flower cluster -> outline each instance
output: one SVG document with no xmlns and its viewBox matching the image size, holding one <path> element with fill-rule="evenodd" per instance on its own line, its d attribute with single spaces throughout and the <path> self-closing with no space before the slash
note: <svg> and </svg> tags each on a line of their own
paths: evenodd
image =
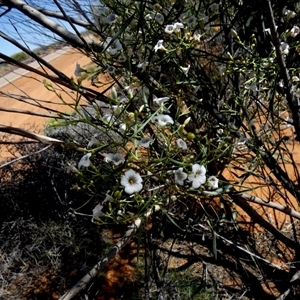
<svg viewBox="0 0 300 300">
<path fill-rule="evenodd" d="M 119 137 L 106 145 L 98 133 L 91 137 L 85 149 L 86 153 L 78 163 L 79 174 L 93 173 L 92 180 L 84 182 L 93 182 L 102 178 L 109 182 L 109 189 L 113 191 L 112 198 L 99 204 L 94 214 L 99 219 L 100 211 L 105 214 L 120 211 L 118 217 L 136 213 L 145 208 L 143 203 L 147 202 L 148 207 L 156 204 L 153 190 L 158 189 L 156 197 L 163 204 L 167 195 L 180 191 L 183 200 L 185 194 L 201 195 L 209 189 L 211 194 L 222 193 L 217 176 L 208 176 L 206 168 L 213 160 L 222 162 L 215 165 L 222 165 L 226 157 L 231 157 L 242 148 L 237 146 L 241 143 L 239 138 L 231 136 L 233 128 L 225 128 L 230 124 L 244 124 L 240 112 L 235 109 L 244 105 L 242 96 L 249 97 L 249 108 L 263 102 L 271 86 L 267 82 L 267 75 L 276 73 L 276 55 L 280 52 L 285 60 L 295 48 L 292 44 L 299 32 L 299 27 L 290 23 L 283 34 L 281 26 L 275 29 L 280 41 L 273 50 L 271 44 L 269 56 L 259 59 L 254 55 L 257 44 L 256 35 L 252 36 L 251 43 L 245 43 L 233 26 L 230 34 L 237 50 L 233 53 L 215 38 L 223 34 L 223 29 L 218 26 L 223 8 L 217 3 L 199 3 L 193 8 L 187 4 L 183 11 L 170 8 L 166 1 L 141 8 L 136 1 L 121 1 L 124 5 L 114 5 L 104 0 L 96 13 L 95 24 L 102 37 L 98 42 L 102 49 L 94 58 L 97 65 L 93 75 L 101 84 L 101 74 L 109 77 L 110 91 L 106 88 L 106 98 L 105 105 L 99 107 L 95 118 L 89 118 L 95 128 L 99 127 L 109 137 L 113 131 Z M 294 92 L 300 91 L 297 70 L 291 75 Z M 93 161 L 96 156 L 101 158 L 107 174 L 102 174 Z M 285 10 L 283 16 L 291 22 L 296 17 L 292 11 Z M 239 93 L 228 75 L 233 74 L 232 78 L 240 78 Z M 79 76 L 85 71 L 77 64 L 74 75 Z M 265 29 L 269 39 L 274 37 L 270 29 Z M 247 136 L 247 147 L 251 143 Z M 249 113 L 249 121 L 254 112 Z M 248 135 L 244 131 L 239 136 Z M 272 87 L 279 83 L 274 81 Z"/>
<path fill-rule="evenodd" d="M 191 183 L 193 189 L 197 189 L 199 188 L 206 183 L 207 183 L 208 189 L 212 189 L 214 190 L 218 188 L 218 179 L 214 176 L 210 176 L 206 181 L 206 170 L 204 166 L 199 164 L 196 164 L 192 165 L 192 173 L 188 174 L 183 171 L 183 168 L 179 168 L 178 170 L 174 171 L 174 175 L 175 181 L 178 185 L 183 186 L 186 179 L 188 179 Z"/>
</svg>

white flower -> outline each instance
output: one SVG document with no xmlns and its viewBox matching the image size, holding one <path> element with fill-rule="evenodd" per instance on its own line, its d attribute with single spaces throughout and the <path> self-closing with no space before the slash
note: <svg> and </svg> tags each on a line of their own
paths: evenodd
<svg viewBox="0 0 300 300">
<path fill-rule="evenodd" d="M 282 54 L 288 55 L 289 53 L 289 47 L 288 43 L 284 42 L 281 42 L 280 47 L 280 51 L 281 49 Z"/>
<path fill-rule="evenodd" d="M 115 200 L 112 196 L 107 193 L 111 192 L 109 190 L 106 194 L 106 196 L 103 202 L 102 203 L 102 204 L 108 202 L 114 202 Z"/>
<path fill-rule="evenodd" d="M 112 38 L 110 37 L 108 37 L 102 45 L 103 45 L 104 50 L 108 52 L 109 54 L 114 55 L 123 49 L 122 45 L 118 39 L 114 40 L 111 44 Z"/>
<path fill-rule="evenodd" d="M 131 169 L 127 171 L 126 171 L 124 175 L 121 178 L 121 185 L 125 187 L 125 192 L 128 194 L 132 194 L 141 191 L 143 187 L 142 182 L 143 181 L 141 177 L 138 173 Z"/>
<path fill-rule="evenodd" d="M 193 40 L 198 43 L 201 41 L 201 37 L 204 36 L 200 34 L 195 32 L 192 37 Z"/>
<path fill-rule="evenodd" d="M 117 165 L 121 164 L 125 162 L 125 159 L 118 153 L 108 153 L 110 154 L 106 154 L 104 160 L 106 163 L 113 162 L 113 164 L 119 166 Z"/>
<path fill-rule="evenodd" d="M 74 73 L 75 76 L 77 77 L 81 77 L 81 72 L 84 71 L 81 67 L 79 63 L 76 63 L 76 67 Z"/>
<path fill-rule="evenodd" d="M 118 210 L 117 213 L 117 220 L 118 220 L 122 219 L 123 215 L 124 214 L 122 210 Z"/>
<path fill-rule="evenodd" d="M 165 28 L 165 32 L 168 34 L 172 34 L 174 32 L 175 28 L 175 26 L 173 25 L 167 25 Z"/>
<path fill-rule="evenodd" d="M 104 71 L 110 74 L 114 74 L 116 70 L 117 69 L 113 66 L 108 66 L 106 70 Z"/>
<path fill-rule="evenodd" d="M 86 168 L 90 166 L 91 162 L 90 163 L 90 158 L 92 154 L 90 153 L 88 153 L 84 155 L 80 160 L 78 164 L 78 169 L 81 169 L 81 167 L 86 167 Z"/>
<path fill-rule="evenodd" d="M 168 115 L 162 114 L 157 115 L 154 119 L 158 122 L 158 125 L 162 127 L 163 126 L 167 125 L 168 124 L 174 124 L 174 122 L 172 118 Z"/>
<path fill-rule="evenodd" d="M 184 21 L 186 23 L 188 27 L 193 27 L 197 25 L 197 18 L 194 16 L 192 16 L 188 18 Z"/>
<path fill-rule="evenodd" d="M 295 12 L 288 9 L 285 9 L 284 15 L 286 16 L 287 20 L 288 20 L 295 17 L 296 15 L 296 13 Z"/>
<path fill-rule="evenodd" d="M 119 133 L 120 131 L 123 135 L 125 133 L 127 129 L 127 125 L 125 123 L 121 123 L 119 126 Z"/>
<path fill-rule="evenodd" d="M 296 37 L 300 32 L 300 28 L 297 26 L 292 26 L 294 27 L 290 30 L 290 34 L 292 37 Z"/>
<path fill-rule="evenodd" d="M 214 177 L 216 176 L 211 176 L 207 179 L 207 183 L 209 188 L 210 189 L 214 190 L 218 188 L 218 180 L 219 182 L 218 178 Z"/>
<path fill-rule="evenodd" d="M 147 148 L 149 147 L 152 142 L 153 144 L 154 139 L 151 137 L 146 137 L 142 138 L 138 143 L 138 146 L 141 147 Z"/>
<path fill-rule="evenodd" d="M 192 187 L 195 189 L 200 187 L 200 186 L 206 182 L 206 170 L 204 166 L 203 165 L 195 164 L 192 167 L 192 174 L 189 175 L 188 178 L 192 183 Z"/>
<path fill-rule="evenodd" d="M 149 62 L 147 61 L 143 61 L 145 62 L 140 62 L 137 66 L 137 68 L 142 68 L 144 71 L 146 68 L 149 64 Z"/>
<path fill-rule="evenodd" d="M 177 184 L 182 185 L 184 184 L 184 181 L 187 177 L 187 175 L 184 171 L 183 173 L 183 168 L 179 168 L 178 170 L 174 171 L 175 181 Z"/>
<path fill-rule="evenodd" d="M 214 4 L 211 4 L 209 8 L 212 13 L 214 13 L 218 10 L 219 6 L 220 5 L 216 3 L 212 3 Z"/>
<path fill-rule="evenodd" d="M 103 207 L 103 205 L 98 204 L 93 210 L 93 219 L 98 218 L 103 215 L 104 215 L 102 211 Z"/>
<path fill-rule="evenodd" d="M 187 150 L 188 149 L 187 145 L 185 141 L 181 139 L 177 139 L 176 142 L 177 147 L 183 150 Z"/>
<path fill-rule="evenodd" d="M 156 45 L 155 44 L 154 51 L 157 52 L 159 50 L 167 50 L 163 45 L 164 40 L 163 42 L 163 40 L 159 40 Z"/>
<path fill-rule="evenodd" d="M 100 143 L 98 139 L 97 138 L 98 135 L 96 133 L 91 139 L 88 144 L 87 147 L 88 149 L 92 147 L 94 145 L 96 145 Z"/>
<path fill-rule="evenodd" d="M 166 33 L 168 34 L 172 34 L 174 32 L 180 32 L 180 29 L 184 28 L 184 25 L 181 23 L 178 22 L 172 25 L 166 25 L 165 30 Z"/>
<path fill-rule="evenodd" d="M 188 67 L 181 67 L 180 65 L 180 68 L 183 72 L 186 77 L 188 77 L 188 73 L 190 68 L 190 64 L 189 63 Z"/>
<path fill-rule="evenodd" d="M 182 23 L 178 22 L 177 21 L 174 25 L 175 29 L 174 27 L 174 30 L 176 33 L 179 32 L 181 31 L 179 30 L 184 28 L 184 25 Z"/>
<path fill-rule="evenodd" d="M 157 98 L 155 95 L 153 98 L 153 102 L 160 106 L 164 104 L 164 103 L 170 99 L 169 97 L 163 97 Z"/>
</svg>

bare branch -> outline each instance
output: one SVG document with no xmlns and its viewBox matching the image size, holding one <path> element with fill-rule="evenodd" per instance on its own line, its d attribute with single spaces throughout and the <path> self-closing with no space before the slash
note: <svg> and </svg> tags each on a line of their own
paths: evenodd
<svg viewBox="0 0 300 300">
<path fill-rule="evenodd" d="M 72 287 L 69 291 L 59 298 L 59 300 L 69 300 L 75 297 L 80 291 L 85 289 L 87 286 L 99 273 L 116 254 L 129 242 L 136 233 L 140 226 L 142 222 L 142 218 L 137 218 L 133 224 L 129 228 L 125 234 L 120 241 L 116 244 L 110 250 L 82 279 Z M 157 204 L 154 209 L 149 210 L 144 214 L 143 218 L 147 218 L 154 212 L 152 211 L 157 211 L 161 209 Z"/>
<path fill-rule="evenodd" d="M 246 193 L 242 193 L 238 195 L 243 199 L 254 203 L 269 207 L 282 212 L 286 214 L 296 218 L 300 220 L 300 213 L 294 210 L 289 207 L 282 205 L 278 203 L 266 201 L 261 199 L 261 198 L 250 195 Z"/>
<path fill-rule="evenodd" d="M 83 87 L 85 86 L 80 86 L 80 89 L 78 90 L 78 86 L 76 83 L 69 78 L 65 76 L 63 80 L 61 78 L 53 76 L 34 68 L 24 63 L 18 61 L 0 52 L 0 58 L 6 61 L 11 64 L 12 64 L 29 71 L 39 75 L 52 81 L 53 82 L 66 87 L 72 90 L 77 90 L 86 98 L 89 102 L 92 102 L 96 98 L 104 102 L 108 102 L 107 98 L 101 93 L 89 88 Z"/>
<path fill-rule="evenodd" d="M 5 1 L 6 6 L 12 7 L 20 11 L 20 12 L 36 22 L 59 36 L 66 41 L 75 47 L 79 49 L 84 49 L 87 45 L 83 42 L 81 38 L 69 31 L 68 30 L 52 20 L 32 6 L 28 5 L 22 0 L 9 0 Z M 90 45 L 95 48 L 101 51 L 102 47 L 92 42 Z"/>
<path fill-rule="evenodd" d="M 45 15 L 50 17 L 54 17 L 58 19 L 65 20 L 65 16 L 61 13 L 58 12 L 45 9 L 37 8 L 38 11 Z M 74 24 L 84 27 L 91 26 L 94 24 L 90 23 L 89 23 L 77 18 L 72 17 L 68 17 L 69 21 L 70 21 Z"/>
<path fill-rule="evenodd" d="M 289 247 L 293 248 L 294 249 L 299 248 L 299 244 L 295 241 L 291 239 L 286 236 L 266 220 L 243 198 L 238 194 L 232 193 L 230 195 L 235 203 L 241 208 L 250 216 L 253 221 L 261 226 L 271 233 L 274 237 L 281 241 Z"/>
<path fill-rule="evenodd" d="M 12 113 L 16 113 L 28 115 L 36 116 L 40 117 L 51 118 L 55 117 L 55 115 L 45 114 L 34 112 L 27 110 L 13 109 L 9 109 L 2 107 L 0 107 L 0 111 L 8 112 Z"/>
<path fill-rule="evenodd" d="M 26 130 L 10 126 L 2 125 L 0 125 L 0 132 L 4 132 L 6 133 L 13 134 L 24 137 L 39 141 L 45 144 L 48 144 L 57 146 L 66 144 L 66 142 L 43 135 L 38 134 L 27 131 Z"/>
<path fill-rule="evenodd" d="M 42 149 L 29 154 L 25 155 L 22 156 L 5 163 L 1 165 L 0 164 L 0 168 L 2 168 L 6 166 L 14 163 L 25 158 L 29 157 L 42 152 L 46 150 L 52 146 L 50 143 L 49 145 L 48 145 Z"/>
</svg>

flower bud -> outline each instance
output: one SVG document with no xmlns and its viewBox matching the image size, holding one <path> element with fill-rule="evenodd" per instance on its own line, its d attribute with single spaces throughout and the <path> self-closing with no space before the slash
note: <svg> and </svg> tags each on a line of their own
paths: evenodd
<svg viewBox="0 0 300 300">
<path fill-rule="evenodd" d="M 187 139 L 192 140 L 194 140 L 196 137 L 194 133 L 190 132 L 187 134 Z"/>
<path fill-rule="evenodd" d="M 116 199 L 120 199 L 122 196 L 122 192 L 118 190 L 114 192 L 114 198 Z"/>
</svg>

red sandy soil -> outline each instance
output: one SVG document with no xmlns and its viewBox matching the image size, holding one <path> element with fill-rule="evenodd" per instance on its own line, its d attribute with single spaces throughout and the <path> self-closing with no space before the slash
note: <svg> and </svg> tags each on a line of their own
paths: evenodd
<svg viewBox="0 0 300 300">
<path fill-rule="evenodd" d="M 69 113 L 73 111 L 72 107 L 67 104 L 73 104 L 76 98 L 75 92 L 71 91 L 64 87 L 60 87 L 54 83 L 53 86 L 57 90 L 57 94 L 44 86 L 43 82 L 44 78 L 32 72 L 30 72 L 25 75 L 15 80 L 0 88 L 0 92 L 12 95 L 16 95 L 34 99 L 22 101 L 0 94 L 0 125 L 6 125 L 24 129 L 37 133 L 41 133 L 47 124 L 51 119 L 47 117 L 30 115 L 26 113 L 21 113 L 2 111 L 2 109 L 9 110 L 22 110 L 49 116 L 55 117 L 55 113 L 50 111 L 52 110 Z M 73 73 L 78 62 L 82 68 L 91 64 L 91 60 L 86 56 L 75 49 L 71 49 L 49 63 L 68 77 L 73 77 L 75 81 L 77 80 Z M 2 148 L 0 153 L 0 159 L 4 160 L 11 156 Z M 90 81 L 84 79 L 83 86 L 95 89 L 97 88 L 91 86 Z M 13 140 L 18 139 L 18 137 L 12 135 L 8 137 Z M 60 100 L 60 94 L 67 105 Z M 104 87 L 96 89 L 102 91 Z M 53 74 L 50 70 L 48 74 Z M 104 80 L 107 78 L 103 75 Z M 46 79 L 47 83 L 51 82 Z"/>
<path fill-rule="evenodd" d="M 31 72 L 26 75 L 6 85 L 0 89 L 3 92 L 20 95 L 27 95 L 35 99 L 42 99 L 50 102 L 44 104 L 48 109 L 66 110 L 62 103 L 56 94 L 46 89 L 43 84 L 43 78 Z M 30 116 L 26 114 L 19 114 L 0 111 L 0 124 L 23 128 L 34 125 L 37 130 L 42 129 L 48 119 L 41 117 Z M 86 65 L 90 63 L 90 59 L 82 54 L 75 50 L 71 50 L 50 62 L 56 68 L 69 77 L 73 76 L 77 61 L 82 66 Z M 48 114 L 48 112 L 44 110 L 11 98 L 0 96 L 0 107 L 3 107 L 7 109 L 15 109 L 28 110 L 32 112 L 39 112 L 44 114 Z M 70 101 L 72 98 L 65 93 L 63 96 L 66 101 Z"/>
</svg>

